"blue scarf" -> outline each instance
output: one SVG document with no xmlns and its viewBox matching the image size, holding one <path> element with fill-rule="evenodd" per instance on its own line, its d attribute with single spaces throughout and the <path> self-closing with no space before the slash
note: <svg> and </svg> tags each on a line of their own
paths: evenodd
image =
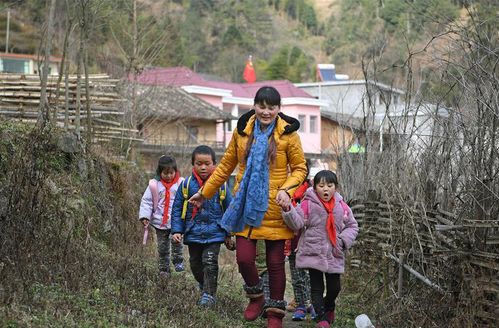
<svg viewBox="0 0 499 328">
<path fill-rule="evenodd" d="M 271 123 L 265 131 L 261 131 L 259 122 L 256 118 L 253 132 L 254 136 L 254 142 L 251 148 L 247 161 L 247 165 L 237 192 L 223 216 L 221 222 L 221 227 L 230 232 L 239 232 L 243 231 L 246 225 L 255 227 L 259 227 L 268 208 L 269 186 L 269 173 L 267 157 L 268 147 L 268 139 L 273 132 L 276 120 Z M 248 187 L 251 186 L 251 191 Z"/>
</svg>

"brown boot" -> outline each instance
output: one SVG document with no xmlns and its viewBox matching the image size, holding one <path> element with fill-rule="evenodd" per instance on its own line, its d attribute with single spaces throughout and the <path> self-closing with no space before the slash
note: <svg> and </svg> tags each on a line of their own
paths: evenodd
<svg viewBox="0 0 499 328">
<path fill-rule="evenodd" d="M 264 298 L 263 287 L 263 283 L 261 279 L 257 285 L 252 287 L 244 286 L 244 288 L 247 294 L 246 295 L 250 300 L 244 312 L 244 319 L 247 321 L 253 321 L 257 319 L 261 315 L 265 301 Z"/>
<path fill-rule="evenodd" d="M 244 319 L 247 321 L 253 321 L 255 320 L 261 315 L 264 304 L 264 298 L 263 293 L 259 295 L 252 295 L 248 294 L 247 297 L 250 298 L 250 301 L 246 308 L 244 312 Z"/>
<path fill-rule="evenodd" d="M 283 309 L 275 308 L 268 308 L 264 311 L 266 311 L 267 317 L 267 328 L 282 328 L 282 321 L 285 315 L 285 311 Z"/>
</svg>

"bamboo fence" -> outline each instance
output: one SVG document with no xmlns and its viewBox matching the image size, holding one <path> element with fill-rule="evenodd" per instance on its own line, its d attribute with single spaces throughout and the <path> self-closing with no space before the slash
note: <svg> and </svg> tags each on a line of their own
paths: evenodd
<svg viewBox="0 0 499 328">
<path fill-rule="evenodd" d="M 350 205 L 359 225 L 360 230 L 355 249 L 350 262 L 352 266 L 370 268 L 377 267 L 380 271 L 387 270 L 391 262 L 399 266 L 399 274 L 384 272 L 386 285 L 395 276 L 398 284 L 397 293 L 399 297 L 403 297 L 404 285 L 402 270 L 408 272 L 425 286 L 442 295 L 458 295 L 457 305 L 473 316 L 473 327 L 499 327 L 499 255 L 496 248 L 499 243 L 499 219 L 483 220 L 473 220 L 464 218 L 440 209 L 426 209 L 416 205 L 388 203 L 379 199 L 374 192 L 364 200 L 353 200 Z"/>
<path fill-rule="evenodd" d="M 118 89 L 119 80 L 110 78 L 107 74 L 91 74 L 89 77 L 90 111 L 93 141 L 109 141 L 115 139 L 137 140 L 138 130 L 131 128 L 125 127 L 123 123 L 126 113 L 124 104 L 125 100 L 120 95 Z M 15 74 L 2 73 L 0 77 L 0 115 L 9 119 L 30 123 L 36 123 L 39 114 L 41 87 L 41 83 L 39 75 Z M 78 115 L 77 102 L 77 75 L 69 75 L 67 89 L 68 97 L 66 106 L 66 87 L 64 79 L 58 84 L 58 76 L 49 76 L 47 86 L 47 95 L 50 108 L 50 116 L 55 118 L 55 124 L 60 127 L 64 127 L 70 130 L 76 130 L 76 116 L 80 116 L 82 132 L 87 129 L 86 122 L 87 117 L 86 108 L 87 104 L 85 85 L 85 79 L 80 80 L 80 106 Z"/>
</svg>

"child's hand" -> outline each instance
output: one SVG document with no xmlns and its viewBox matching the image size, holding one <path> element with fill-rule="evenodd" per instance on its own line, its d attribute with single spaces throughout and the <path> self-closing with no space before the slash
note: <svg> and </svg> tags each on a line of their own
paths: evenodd
<svg viewBox="0 0 499 328">
<path fill-rule="evenodd" d="M 176 233 L 172 235 L 172 240 L 176 242 L 177 243 L 181 243 L 182 241 L 182 234 L 178 233 Z"/>
<path fill-rule="evenodd" d="M 227 249 L 232 251 L 235 250 L 236 247 L 235 242 L 230 236 L 228 236 L 225 238 L 225 242 L 224 242 Z"/>
<path fill-rule="evenodd" d="M 188 201 L 189 203 L 197 207 L 201 207 L 202 204 L 204 200 L 204 197 L 200 194 L 202 193 L 196 192 Z"/>
<path fill-rule="evenodd" d="M 141 219 L 140 219 L 143 225 L 146 227 L 149 225 L 149 220 L 147 218 L 143 218 Z"/>
<path fill-rule="evenodd" d="M 276 197 L 276 201 L 279 206 L 285 211 L 289 211 L 290 209 L 291 203 L 291 199 L 288 193 L 283 190 L 279 190 L 277 195 Z"/>
</svg>

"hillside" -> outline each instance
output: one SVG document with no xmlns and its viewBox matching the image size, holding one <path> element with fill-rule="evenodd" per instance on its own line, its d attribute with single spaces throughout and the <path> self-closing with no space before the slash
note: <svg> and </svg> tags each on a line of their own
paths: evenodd
<svg viewBox="0 0 499 328">
<path fill-rule="evenodd" d="M 466 2 L 447 0 L 427 0 L 415 2 L 356 0 L 178 0 L 136 0 L 136 25 L 133 21 L 133 0 L 90 1 L 84 16 L 78 6 L 66 7 L 65 2 L 57 2 L 53 54 L 62 55 L 64 37 L 70 20 L 73 25 L 86 16 L 88 39 L 84 41 L 92 51 L 88 61 L 92 72 L 104 71 L 116 77 L 122 77 L 129 71 L 139 71 L 149 66 L 187 66 L 195 71 L 218 76 L 229 81 L 242 82 L 242 72 L 248 55 L 253 55 L 258 80 L 285 79 L 295 82 L 314 81 L 316 63 L 335 63 L 338 72 L 347 74 L 357 80 L 365 75 L 405 89 L 408 70 L 419 72 L 416 89 L 432 73 L 422 64 L 431 62 L 431 54 L 419 53 L 419 60 L 410 62 L 415 67 L 407 67 L 407 60 L 413 53 L 423 49 L 434 36 L 445 32 L 454 24 L 460 24 L 458 11 L 465 12 Z M 36 53 L 43 38 L 44 22 L 47 15 L 46 2 L 41 0 L 4 2 L 11 10 L 10 50 L 24 53 Z M 69 38 L 68 54 L 74 72 L 81 30 L 75 25 Z M 5 48 L 6 9 L 0 12 L 0 51 Z M 492 13 L 497 7 L 483 0 L 474 3 L 475 8 Z M 134 43 L 134 26 L 137 26 L 137 36 Z"/>
<path fill-rule="evenodd" d="M 160 0 L 158 1 L 137 1 L 138 59 L 137 66 L 187 66 L 197 71 L 218 75 L 228 80 L 240 81 L 246 58 L 250 53 L 258 62 L 271 64 L 279 52 L 289 52 L 293 48 L 299 49 L 301 60 L 289 63 L 298 73 L 281 73 L 292 80 L 313 79 L 314 63 L 324 58 L 322 48 L 323 38 L 313 31 L 316 21 L 312 5 L 307 4 L 312 24 L 300 21 L 299 14 L 295 9 L 287 8 L 261 0 L 225 1 L 210 1 L 202 0 L 182 1 Z M 132 1 L 122 1 L 112 2 L 89 2 L 95 6 L 88 9 L 91 13 L 89 41 L 93 56 L 89 59 L 94 71 L 105 70 L 114 75 L 122 75 L 132 52 L 132 20 L 133 12 Z M 36 53 L 43 35 L 31 31 L 44 31 L 43 21 L 47 14 L 44 0 L 33 0 L 26 2 L 10 1 L 11 23 L 9 49 L 22 53 Z M 76 6 L 68 9 L 60 2 L 56 15 L 55 36 L 53 47 L 53 53 L 60 56 L 68 19 L 75 23 L 80 14 Z M 5 49 L 6 9 L 0 13 L 0 24 L 1 32 L 0 49 Z M 77 29 L 70 35 L 70 57 L 74 64 L 77 52 L 75 45 L 79 37 Z M 259 79 L 276 78 L 261 70 Z"/>
<path fill-rule="evenodd" d="M 341 0 L 311 0 L 311 2 L 314 7 L 317 14 L 318 19 L 322 22 L 326 22 L 330 17 L 332 15 L 338 15 L 340 10 Z"/>
</svg>

